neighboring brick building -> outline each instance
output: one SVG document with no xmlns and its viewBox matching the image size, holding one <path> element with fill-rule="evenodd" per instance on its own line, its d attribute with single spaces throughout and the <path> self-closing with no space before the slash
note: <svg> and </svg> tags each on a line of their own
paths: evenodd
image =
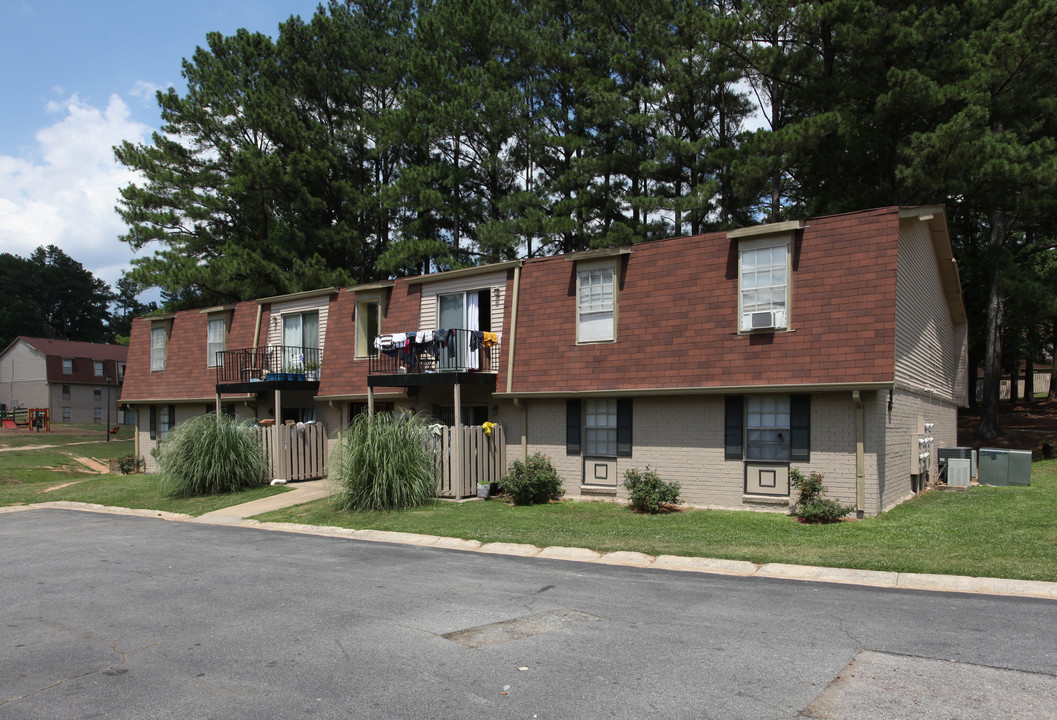
<svg viewBox="0 0 1057 720">
<path fill-rule="evenodd" d="M 735 508 L 779 508 L 789 503 L 788 469 L 822 472 L 831 496 L 871 515 L 908 498 L 935 462 L 931 447 L 955 444 L 957 407 L 966 405 L 966 325 L 958 278 L 942 207 L 892 207 L 567 255 L 526 260 L 319 292 L 319 385 L 284 384 L 271 374 L 253 381 L 206 369 L 206 318 L 225 312 L 226 348 L 243 348 L 238 364 L 262 354 L 253 347 L 280 345 L 274 331 L 266 343 L 261 328 L 288 324 L 276 316 L 276 299 L 135 321 L 124 400 L 176 418 L 212 408 L 218 388 L 236 413 L 266 419 L 291 391 L 296 416 L 322 419 L 333 437 L 363 407 L 400 407 L 429 413 L 449 424 L 499 421 L 505 425 L 509 457 L 542 450 L 556 463 L 569 496 L 621 496 L 624 471 L 648 466 L 667 479 L 681 482 L 685 499 L 695 505 Z M 379 335 L 401 343 L 408 332 L 431 334 L 456 328 L 439 355 L 430 344 L 378 353 L 372 340 Z M 166 369 L 149 372 L 151 332 L 172 337 Z M 472 351 L 467 340 L 475 331 L 500 343 Z"/>
<path fill-rule="evenodd" d="M 128 350 L 125 346 L 19 336 L 0 355 L 0 403 L 7 408 L 48 408 L 52 423 L 105 423 L 108 417 L 107 400 L 109 395 L 109 417 L 112 425 L 125 423 L 124 413 L 119 413 L 117 404 L 124 376 Z"/>
</svg>

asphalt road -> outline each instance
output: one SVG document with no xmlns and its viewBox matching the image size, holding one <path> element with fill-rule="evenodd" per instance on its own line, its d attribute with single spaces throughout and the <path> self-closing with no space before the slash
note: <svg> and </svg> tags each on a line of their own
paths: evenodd
<svg viewBox="0 0 1057 720">
<path fill-rule="evenodd" d="M 768 718 L 932 718 L 1057 717 L 1057 602 L 708 575 L 502 556 L 64 510 L 34 510 L 0 515 L 0 719 L 71 718 Z"/>
</svg>

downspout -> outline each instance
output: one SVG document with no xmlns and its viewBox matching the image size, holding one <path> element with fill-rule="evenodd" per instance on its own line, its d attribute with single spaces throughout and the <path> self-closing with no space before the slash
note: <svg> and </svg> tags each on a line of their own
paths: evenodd
<svg viewBox="0 0 1057 720">
<path fill-rule="evenodd" d="M 859 389 L 852 391 L 852 397 L 856 410 L 856 511 L 857 517 L 862 518 L 864 514 L 865 498 L 864 440 L 864 416 L 862 400 Z"/>
<path fill-rule="evenodd" d="M 513 295 L 511 309 L 511 318 L 509 336 L 508 364 L 506 382 L 506 392 L 508 396 L 512 391 L 515 350 L 518 307 L 520 288 L 520 278 L 522 263 L 518 263 L 514 268 L 513 287 Z M 514 406 L 521 410 L 522 417 L 521 430 L 521 454 L 523 462 L 527 462 L 527 425 L 528 419 L 527 406 L 522 405 L 520 399 L 515 397 L 513 401 Z"/>
</svg>

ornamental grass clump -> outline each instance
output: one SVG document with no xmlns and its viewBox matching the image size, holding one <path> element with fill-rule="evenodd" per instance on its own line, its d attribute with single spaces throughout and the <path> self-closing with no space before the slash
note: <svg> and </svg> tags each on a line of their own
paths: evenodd
<svg viewBox="0 0 1057 720">
<path fill-rule="evenodd" d="M 437 495 L 437 484 L 433 460 L 428 441 L 430 420 L 426 415 L 387 412 L 370 415 L 362 414 L 354 418 L 330 460 L 327 478 L 337 487 L 332 503 L 340 510 L 361 511 L 386 511 L 417 507 L 427 504 Z"/>
<path fill-rule="evenodd" d="M 534 453 L 526 462 L 516 459 L 512 462 L 508 471 L 500 480 L 500 485 L 505 496 L 509 497 L 513 504 L 518 505 L 541 504 L 560 499 L 563 493 L 562 480 L 550 460 L 539 453 Z"/>
<path fill-rule="evenodd" d="M 798 468 L 791 468 L 790 473 L 790 481 L 793 488 L 799 491 L 799 495 L 794 512 L 799 522 L 816 524 L 838 522 L 855 508 L 849 506 L 845 506 L 833 500 L 824 498 L 823 476 L 813 472 L 806 478 Z"/>
<path fill-rule="evenodd" d="M 647 466 L 645 471 L 640 473 L 637 468 L 625 471 L 624 487 L 629 492 L 629 506 L 637 512 L 654 514 L 678 504 L 681 487 L 677 482 L 666 482 L 661 479 L 658 474 Z"/>
<path fill-rule="evenodd" d="M 173 428 L 161 445 L 157 455 L 162 490 L 168 496 L 181 498 L 234 492 L 266 484 L 267 464 L 261 444 L 251 423 L 224 416 L 210 414 L 196 417 Z"/>
</svg>

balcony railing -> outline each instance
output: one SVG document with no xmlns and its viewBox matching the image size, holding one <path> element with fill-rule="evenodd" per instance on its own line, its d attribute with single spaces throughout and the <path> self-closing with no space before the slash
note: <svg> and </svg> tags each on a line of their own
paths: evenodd
<svg viewBox="0 0 1057 720">
<path fill-rule="evenodd" d="M 459 372 L 497 373 L 500 360 L 500 346 L 497 334 L 461 329 L 445 330 L 442 338 L 434 331 L 428 331 L 425 342 L 421 341 L 423 333 L 403 333 L 379 336 L 372 340 L 377 355 L 370 357 L 369 373 L 373 375 L 384 375 Z"/>
<path fill-rule="evenodd" d="M 319 348 L 290 346 L 272 346 L 223 351 L 218 354 L 220 363 L 217 368 L 217 385 L 239 384 L 253 382 L 302 381 L 315 381 L 319 379 L 322 355 Z"/>
</svg>

